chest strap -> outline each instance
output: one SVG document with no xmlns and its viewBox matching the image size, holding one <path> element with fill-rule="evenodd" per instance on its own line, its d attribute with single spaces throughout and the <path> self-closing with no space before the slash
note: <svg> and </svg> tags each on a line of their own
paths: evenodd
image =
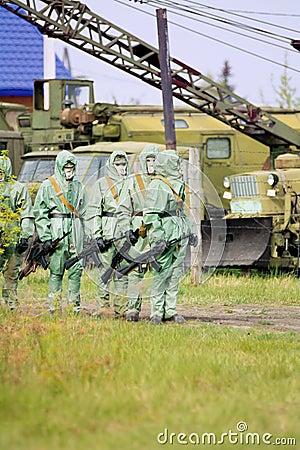
<svg viewBox="0 0 300 450">
<path fill-rule="evenodd" d="M 60 189 L 60 188 L 57 182 L 54 177 L 50 176 L 49 179 L 53 186 L 55 190 L 57 195 L 62 202 L 76 217 L 80 217 L 80 215 L 78 211 L 75 208 L 65 197 Z"/>
<path fill-rule="evenodd" d="M 134 176 L 136 176 L 136 179 L 139 186 L 140 191 L 143 197 L 145 197 L 146 189 L 145 191 L 145 186 L 143 180 L 141 176 L 142 175 L 138 173 Z"/>
<path fill-rule="evenodd" d="M 176 199 L 178 205 L 178 209 L 180 209 L 181 210 L 183 206 L 183 202 L 182 198 L 178 195 L 176 191 L 172 185 L 169 181 L 169 180 L 163 177 L 159 176 L 156 176 L 152 179 L 157 179 L 164 182 L 164 183 L 168 185 L 168 186 L 172 191 Z"/>
<path fill-rule="evenodd" d="M 112 180 L 109 176 L 106 176 L 106 180 L 107 182 L 114 199 L 115 199 L 116 203 L 117 201 L 118 203 L 119 197 L 114 184 Z"/>
</svg>

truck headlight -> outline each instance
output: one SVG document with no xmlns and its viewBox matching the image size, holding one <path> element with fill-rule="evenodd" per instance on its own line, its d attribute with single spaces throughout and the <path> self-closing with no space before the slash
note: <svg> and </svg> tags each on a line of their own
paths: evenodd
<svg viewBox="0 0 300 450">
<path fill-rule="evenodd" d="M 278 183 L 279 179 L 279 177 L 275 174 L 271 173 L 268 175 L 267 182 L 270 186 L 274 186 Z"/>
<path fill-rule="evenodd" d="M 231 188 L 230 187 L 230 179 L 227 175 L 225 178 L 224 176 L 223 182 L 223 186 L 227 189 Z"/>
</svg>

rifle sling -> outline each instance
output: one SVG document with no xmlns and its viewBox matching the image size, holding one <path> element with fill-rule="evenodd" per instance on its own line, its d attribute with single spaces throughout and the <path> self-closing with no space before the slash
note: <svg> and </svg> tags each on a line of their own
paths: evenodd
<svg viewBox="0 0 300 450">
<path fill-rule="evenodd" d="M 54 177 L 50 176 L 49 179 L 53 186 L 57 194 L 57 195 L 65 206 L 77 217 L 79 218 L 80 216 L 79 212 L 76 209 L 65 197 L 60 189 L 60 188 L 57 182 Z"/>
</svg>

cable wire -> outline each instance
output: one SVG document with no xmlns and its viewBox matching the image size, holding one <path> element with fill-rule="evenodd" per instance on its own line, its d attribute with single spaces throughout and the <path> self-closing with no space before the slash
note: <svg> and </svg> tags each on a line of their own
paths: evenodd
<svg viewBox="0 0 300 450">
<path fill-rule="evenodd" d="M 289 66 L 285 63 L 280 63 L 271 59 L 245 49 L 235 45 L 227 43 L 223 40 L 218 39 L 210 36 L 204 33 L 202 33 L 191 28 L 180 24 L 171 20 L 167 21 L 173 25 L 187 31 L 192 32 L 192 33 L 206 38 L 247 54 L 262 60 L 273 64 L 278 66 L 283 67 L 297 73 L 300 73 L 300 70 L 293 67 Z M 155 18 L 155 14 L 146 11 L 129 4 L 125 3 L 121 0 L 112 0 L 118 3 L 133 9 L 150 16 Z M 288 51 L 292 51 L 294 54 L 298 51 L 288 48 L 276 45 L 278 47 Z M 150 3 L 157 3 L 150 0 L 142 3 L 148 6 L 151 6 Z M 274 45 L 271 43 L 266 41 L 260 40 L 257 37 L 256 40 L 263 42 L 270 45 Z M 160 1 L 159 5 L 163 4 L 168 2 Z M 251 36 L 244 36 L 248 38 L 251 38 Z M 208 25 L 212 25 L 205 22 Z"/>
</svg>

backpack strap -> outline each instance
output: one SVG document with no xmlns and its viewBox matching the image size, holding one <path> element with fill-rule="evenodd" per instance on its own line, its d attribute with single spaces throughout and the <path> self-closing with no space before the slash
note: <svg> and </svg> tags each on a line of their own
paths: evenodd
<svg viewBox="0 0 300 450">
<path fill-rule="evenodd" d="M 112 180 L 109 176 L 106 176 L 106 180 L 109 186 L 111 192 L 116 202 L 118 202 L 119 198 L 119 197 L 114 184 Z"/>
<path fill-rule="evenodd" d="M 178 204 L 178 208 L 181 210 L 183 206 L 183 199 L 178 195 L 176 191 L 172 185 L 169 181 L 169 180 L 161 176 L 156 176 L 152 179 L 157 179 L 164 182 L 164 183 L 168 185 L 168 186 L 172 191 L 176 199 Z"/>
<path fill-rule="evenodd" d="M 71 203 L 66 199 L 61 190 L 57 182 L 54 177 L 50 176 L 49 179 L 53 186 L 55 190 L 57 195 L 65 206 L 77 217 L 81 217 L 79 213 Z"/>
<path fill-rule="evenodd" d="M 134 176 L 136 176 L 136 179 L 140 189 L 140 191 L 143 197 L 145 197 L 145 194 L 146 192 L 144 183 L 140 173 L 138 173 Z"/>
</svg>

